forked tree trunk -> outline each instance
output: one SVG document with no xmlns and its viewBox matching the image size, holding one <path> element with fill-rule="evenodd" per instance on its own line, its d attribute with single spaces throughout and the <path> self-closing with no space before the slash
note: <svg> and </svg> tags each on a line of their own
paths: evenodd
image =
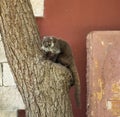
<svg viewBox="0 0 120 117">
<path fill-rule="evenodd" d="M 70 100 L 69 97 L 69 87 L 70 83 L 71 75 L 68 69 L 63 66 L 43 59 L 40 49 L 41 42 L 39 38 L 39 35 L 37 27 L 33 13 L 31 9 L 31 5 L 29 0 L 1 0 L 0 3 L 0 24 L 2 36 L 3 41 L 7 58 L 15 79 L 16 83 L 21 94 L 24 102 L 26 106 L 26 117 L 73 117 Z"/>
</svg>

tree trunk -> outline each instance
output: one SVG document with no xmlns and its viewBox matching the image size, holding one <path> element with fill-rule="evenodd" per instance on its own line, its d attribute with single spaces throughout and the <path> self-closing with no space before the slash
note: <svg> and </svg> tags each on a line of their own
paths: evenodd
<svg viewBox="0 0 120 117">
<path fill-rule="evenodd" d="M 33 14 L 31 7 L 30 1 L 28 0 L 1 0 L 0 3 L 0 25 L 2 37 L 4 45 L 7 58 L 15 79 L 18 88 L 22 96 L 24 102 L 26 106 L 26 117 L 73 117 L 70 100 L 69 97 L 69 87 L 70 83 L 71 75 L 68 69 L 61 65 L 52 62 L 48 60 L 44 60 L 42 54 L 40 50 L 41 42 L 38 31 Z"/>
</svg>

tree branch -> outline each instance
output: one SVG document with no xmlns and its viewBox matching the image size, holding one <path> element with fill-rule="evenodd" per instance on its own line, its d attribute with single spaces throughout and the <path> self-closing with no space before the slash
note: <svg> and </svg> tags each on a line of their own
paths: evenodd
<svg viewBox="0 0 120 117">
<path fill-rule="evenodd" d="M 52 62 L 48 60 L 44 60 L 42 56 L 43 56 L 41 50 L 40 52 L 41 43 L 40 39 L 39 34 L 33 13 L 31 7 L 30 1 L 28 0 L 2 0 L 0 3 L 0 25 L 2 36 L 3 41 L 7 58 L 14 76 L 16 83 L 21 94 L 24 102 L 26 106 L 26 116 L 29 117 L 71 117 L 73 116 L 69 97 L 69 85 L 71 78 L 71 74 L 68 69 L 61 65 Z"/>
</svg>

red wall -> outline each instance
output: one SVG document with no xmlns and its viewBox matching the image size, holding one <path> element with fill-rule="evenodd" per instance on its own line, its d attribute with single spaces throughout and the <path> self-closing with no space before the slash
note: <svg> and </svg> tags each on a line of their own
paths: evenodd
<svg viewBox="0 0 120 117">
<path fill-rule="evenodd" d="M 73 107 L 74 117 L 86 117 L 86 36 L 90 31 L 97 30 L 116 30 L 120 29 L 120 0 L 45 0 L 45 9 L 44 18 L 37 18 L 37 21 L 41 35 L 42 36 L 46 35 L 50 35 L 63 38 L 65 40 L 70 44 L 73 50 L 79 73 L 81 82 L 81 109 L 80 109 L 76 107 L 74 98 L 73 93 L 73 89 L 72 89 L 70 94 L 71 94 L 72 103 Z"/>
</svg>

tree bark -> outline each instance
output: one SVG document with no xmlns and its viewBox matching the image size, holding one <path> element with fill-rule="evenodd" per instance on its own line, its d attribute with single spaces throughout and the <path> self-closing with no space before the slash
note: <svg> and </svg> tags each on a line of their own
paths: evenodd
<svg viewBox="0 0 120 117">
<path fill-rule="evenodd" d="M 71 105 L 69 97 L 69 88 L 71 76 L 71 74 L 67 68 L 61 65 L 51 62 L 53 61 L 45 60 L 43 58 L 41 50 L 40 52 L 41 42 L 38 30 L 35 21 L 31 7 L 30 1 L 28 0 L 1 0 L 0 3 L 0 27 L 3 41 L 7 58 L 15 79 L 15 81 L 20 92 L 24 102 L 26 106 L 26 117 L 73 117 Z"/>
</svg>

